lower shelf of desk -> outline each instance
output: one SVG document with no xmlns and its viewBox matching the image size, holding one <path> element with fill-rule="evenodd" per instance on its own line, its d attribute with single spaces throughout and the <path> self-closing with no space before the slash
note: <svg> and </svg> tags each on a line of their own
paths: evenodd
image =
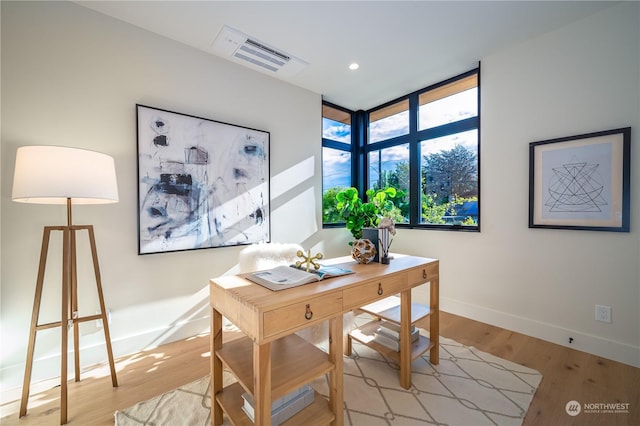
<svg viewBox="0 0 640 426">
<path fill-rule="evenodd" d="M 401 321 L 401 299 L 397 296 L 391 296 L 359 308 L 362 311 L 377 318 L 379 318 L 358 328 L 356 333 L 352 332 L 348 335 L 353 339 L 371 348 L 384 355 L 395 362 L 400 363 L 400 352 L 387 347 L 375 341 L 374 340 L 376 330 L 380 327 L 381 319 L 400 325 Z M 420 335 L 416 341 L 412 342 L 411 349 L 411 360 L 414 360 L 433 348 L 435 346 L 435 342 L 424 336 Z M 433 314 L 432 309 L 428 306 L 417 303 L 411 303 L 411 326 Z M 437 336 L 438 330 L 431 329 L 429 334 Z"/>
<path fill-rule="evenodd" d="M 383 355 L 399 364 L 400 362 L 400 352 L 387 347 L 374 341 L 375 332 L 380 326 L 380 321 L 375 320 L 357 328 L 357 333 L 352 332 L 348 335 L 353 339 L 375 350 Z M 434 347 L 435 344 L 427 337 L 420 335 L 418 339 L 411 344 L 411 358 L 412 360 L 416 359 Z"/>
<path fill-rule="evenodd" d="M 254 426 L 253 421 L 242 411 L 243 402 L 242 395 L 245 389 L 237 382 L 226 387 L 216 395 L 216 399 L 234 426 Z M 328 401 L 322 396 L 316 392 L 314 402 L 303 410 L 290 418 L 285 422 L 281 424 L 282 426 L 309 425 L 315 426 L 326 425 L 333 421 L 336 418 L 329 408 Z"/>
<path fill-rule="evenodd" d="M 272 401 L 280 398 L 294 390 L 335 369 L 335 365 L 329 360 L 328 354 L 297 335 L 293 334 L 271 342 L 271 395 Z M 254 379 L 253 364 L 253 354 L 254 344 L 249 338 L 245 337 L 224 344 L 222 348 L 215 352 L 222 363 L 236 378 L 237 382 L 224 388 L 216 394 L 216 400 L 222 408 L 234 425 L 254 425 L 242 410 L 244 401 L 241 395 L 246 392 L 253 396 Z M 336 417 L 330 409 L 327 400 L 317 393 L 313 403 L 287 421 L 282 425 L 325 425 L 331 422 Z"/>
</svg>

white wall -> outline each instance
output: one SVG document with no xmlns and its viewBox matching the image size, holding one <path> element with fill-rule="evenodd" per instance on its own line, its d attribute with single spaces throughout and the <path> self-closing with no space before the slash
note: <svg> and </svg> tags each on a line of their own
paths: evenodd
<svg viewBox="0 0 640 426">
<path fill-rule="evenodd" d="M 640 280 L 639 271 L 640 185 L 638 136 L 640 131 L 639 3 L 626 3 L 560 29 L 483 58 L 481 68 L 482 99 L 481 158 L 481 233 L 422 232 L 402 232 L 394 244 L 398 250 L 441 258 L 441 307 L 445 310 L 568 346 L 569 336 L 575 339 L 571 347 L 640 367 Z M 623 127 L 632 126 L 631 207 L 631 233 L 621 233 L 528 229 L 528 146 L 530 142 Z M 595 303 L 612 306 L 613 322 L 608 324 L 595 321 Z"/>
<path fill-rule="evenodd" d="M 207 330 L 207 278 L 234 271 L 239 247 L 142 256 L 137 255 L 135 103 L 141 103 L 271 132 L 272 240 L 297 242 L 331 256 L 346 254 L 349 233 L 342 229 L 320 230 L 320 173 L 321 97 L 71 4 L 63 3 L 2 2 L 2 177 L 1 367 L 3 388 L 21 385 L 34 286 L 43 226 L 65 223 L 65 210 L 55 206 L 22 205 L 10 201 L 15 150 L 19 146 L 33 144 L 60 144 L 98 150 L 115 156 L 121 200 L 118 204 L 74 209 L 74 222 L 95 224 L 106 302 L 112 313 L 112 336 L 116 356 Z M 394 243 L 394 250 L 441 259 L 441 305 L 445 310 L 564 344 L 574 336 L 573 347 L 640 366 L 639 220 L 632 215 L 632 233 L 625 234 L 527 229 L 528 142 L 631 125 L 633 145 L 640 130 L 639 4 L 627 2 L 559 30 L 482 59 L 482 233 L 463 233 L 401 230 Z M 34 381 L 58 375 L 59 331 L 39 332 Z M 52 251 L 42 320 L 54 321 L 59 315 L 58 260 Z M 88 323 L 82 335 L 84 364 L 105 359 L 100 330 Z M 613 306 L 613 324 L 594 322 L 595 303 Z M 632 170 L 632 214 L 638 211 L 639 174 Z M 81 309 L 94 314 L 96 304 L 90 292 L 81 299 Z M 639 164 L 640 150 L 633 149 L 633 166 Z"/>
<path fill-rule="evenodd" d="M 321 96 L 176 43 L 70 3 L 2 2 L 2 269 L 1 342 L 2 388 L 21 386 L 43 226 L 65 224 L 65 207 L 23 204 L 10 201 L 16 148 L 32 144 L 58 144 L 102 151 L 115 157 L 120 196 L 119 204 L 74 207 L 74 224 L 94 224 L 106 303 L 112 314 L 111 332 L 116 356 L 208 330 L 208 279 L 233 270 L 240 247 L 137 256 L 136 103 L 148 105 L 271 132 L 272 240 L 310 244 L 321 225 L 315 201 L 320 199 Z M 60 320 L 60 240 L 55 238 L 51 244 L 41 322 Z M 59 374 L 59 329 L 38 332 L 34 381 Z M 80 327 L 83 366 L 105 358 L 103 335 L 92 322 Z M 81 294 L 80 312 L 93 315 L 98 307 L 93 291 Z M 85 265 L 86 289 L 96 288 L 85 255 L 86 245 L 79 247 L 80 265 Z"/>
</svg>

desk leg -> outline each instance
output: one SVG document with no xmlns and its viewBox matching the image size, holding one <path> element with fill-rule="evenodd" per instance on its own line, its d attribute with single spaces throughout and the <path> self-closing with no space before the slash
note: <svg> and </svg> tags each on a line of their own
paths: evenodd
<svg viewBox="0 0 640 426">
<path fill-rule="evenodd" d="M 341 333 L 342 333 L 343 348 L 343 352 L 344 356 L 351 356 L 352 352 L 352 339 L 349 333 L 349 331 L 345 332 L 344 333 L 344 329 Z M 344 322 L 344 317 L 343 320 Z"/>
<path fill-rule="evenodd" d="M 271 426 L 271 407 L 272 403 L 271 390 L 271 342 L 260 345 L 254 343 L 253 348 L 254 393 L 253 391 L 254 403 L 255 425 L 267 426 Z"/>
<path fill-rule="evenodd" d="M 331 426 L 341 426 L 344 424 L 343 389 L 343 346 L 344 342 L 343 337 L 343 315 L 341 314 L 329 320 L 329 359 L 334 365 L 334 369 L 329 374 L 329 403 L 331 411 L 335 414 L 335 419 Z"/>
<path fill-rule="evenodd" d="M 430 284 L 430 308 L 431 312 L 430 319 L 430 328 L 429 333 L 431 342 L 434 344 L 430 352 L 430 363 L 436 365 L 439 363 L 439 278 L 431 279 Z"/>
<path fill-rule="evenodd" d="M 411 289 L 409 289 L 401 292 L 401 310 L 400 319 L 401 323 L 400 332 L 400 383 L 403 388 L 408 389 L 411 387 L 411 369 L 412 353 L 410 333 L 411 323 Z"/>
<path fill-rule="evenodd" d="M 216 401 L 216 394 L 222 390 L 223 386 L 223 372 L 221 360 L 216 356 L 216 352 L 222 348 L 222 315 L 216 310 L 211 307 L 210 359 L 211 385 L 211 422 L 212 426 L 220 426 L 223 422 L 223 412 L 221 407 Z"/>
</svg>

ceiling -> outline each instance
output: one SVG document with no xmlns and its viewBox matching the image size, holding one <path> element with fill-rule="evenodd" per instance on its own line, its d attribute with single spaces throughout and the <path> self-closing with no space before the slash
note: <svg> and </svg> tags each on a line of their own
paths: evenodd
<svg viewBox="0 0 640 426">
<path fill-rule="evenodd" d="M 479 60 L 498 50 L 555 29 L 616 4 L 610 1 L 284 1 L 78 1 L 78 4 L 209 53 L 213 54 L 212 43 L 224 25 L 234 28 L 270 46 L 308 62 L 308 67 L 292 77 L 277 77 L 290 83 L 322 95 L 325 100 L 353 110 L 368 109 L 476 67 Z M 348 70 L 348 64 L 358 62 L 361 67 L 355 71 Z"/>
</svg>

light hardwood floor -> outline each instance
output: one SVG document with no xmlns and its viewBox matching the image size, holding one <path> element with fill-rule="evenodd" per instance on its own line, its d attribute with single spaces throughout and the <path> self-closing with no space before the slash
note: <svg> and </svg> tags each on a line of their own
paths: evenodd
<svg viewBox="0 0 640 426">
<path fill-rule="evenodd" d="M 442 312 L 440 322 L 441 335 L 537 370 L 544 375 L 524 421 L 524 426 L 575 425 L 599 426 L 603 425 L 630 426 L 640 425 L 640 369 L 471 320 Z M 108 369 L 103 368 L 87 373 L 79 383 L 69 382 L 69 425 L 114 425 L 114 412 L 200 378 L 209 373 L 209 336 L 203 335 L 117 359 L 119 388 L 112 389 Z M 3 426 L 16 425 L 59 425 L 59 389 L 56 388 L 30 396 L 28 415 L 18 420 L 19 401 L 2 404 L 0 422 Z M 621 403 L 630 405 L 628 414 L 583 413 L 575 417 L 568 416 L 565 411 L 565 404 L 573 399 L 581 403 Z M 234 338 L 230 332 L 225 338 Z"/>
</svg>

